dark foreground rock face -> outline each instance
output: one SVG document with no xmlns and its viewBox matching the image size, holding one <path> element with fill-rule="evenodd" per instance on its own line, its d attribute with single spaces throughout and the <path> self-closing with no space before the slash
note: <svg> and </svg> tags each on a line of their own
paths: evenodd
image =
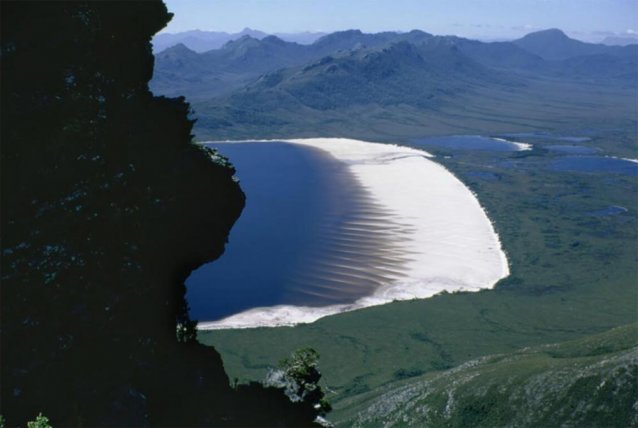
<svg viewBox="0 0 638 428">
<path fill-rule="evenodd" d="M 221 256 L 230 229 L 243 208 L 244 196 L 233 177 L 233 167 L 191 143 L 191 122 L 185 100 L 153 97 L 147 86 L 154 66 L 149 39 L 171 19 L 162 2 L 2 2 L 1 215 L 2 260 L 1 311 L 2 357 L 1 410 L 9 426 L 24 425 L 41 411 L 57 426 L 95 426 L 310 425 L 316 413 L 309 405 L 292 405 L 280 391 L 253 385 L 232 390 L 217 351 L 199 344 L 187 333 L 177 340 L 176 324 L 188 325 L 183 281 L 194 267 Z"/>
</svg>

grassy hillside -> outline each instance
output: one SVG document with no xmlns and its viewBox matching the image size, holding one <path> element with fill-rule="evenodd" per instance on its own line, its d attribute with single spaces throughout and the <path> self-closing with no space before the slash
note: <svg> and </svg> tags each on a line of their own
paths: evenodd
<svg viewBox="0 0 638 428">
<path fill-rule="evenodd" d="M 601 334 L 559 344 L 528 348 L 510 354 L 494 355 L 470 361 L 454 369 L 425 375 L 402 382 L 396 382 L 371 393 L 363 394 L 347 401 L 342 409 L 331 416 L 340 425 L 360 427 L 395 426 L 447 426 L 451 427 L 536 426 L 636 426 L 638 422 L 638 411 L 635 400 L 638 395 L 638 324 L 630 324 Z"/>
</svg>

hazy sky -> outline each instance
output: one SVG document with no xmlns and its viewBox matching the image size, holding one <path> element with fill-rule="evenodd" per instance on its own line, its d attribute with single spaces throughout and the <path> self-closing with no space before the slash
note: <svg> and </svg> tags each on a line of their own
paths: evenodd
<svg viewBox="0 0 638 428">
<path fill-rule="evenodd" d="M 246 27 L 271 33 L 278 32 L 320 31 L 327 32 L 356 28 L 366 32 L 419 29 L 435 34 L 450 34 L 488 39 L 514 38 L 539 29 L 560 28 L 573 37 L 590 40 L 599 40 L 610 34 L 638 34 L 638 0 L 164 0 L 169 10 L 175 14 L 172 22 L 161 32 L 177 32 L 195 29 L 232 32 L 237 32 Z"/>
</svg>

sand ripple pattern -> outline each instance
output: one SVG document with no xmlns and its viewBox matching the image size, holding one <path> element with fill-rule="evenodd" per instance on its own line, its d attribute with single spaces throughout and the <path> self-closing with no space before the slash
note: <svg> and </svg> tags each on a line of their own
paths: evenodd
<svg viewBox="0 0 638 428">
<path fill-rule="evenodd" d="M 508 263 L 494 228 L 475 196 L 461 181 L 439 164 L 433 161 L 427 152 L 407 147 L 337 138 L 312 138 L 285 141 L 324 150 L 338 160 L 347 164 L 350 177 L 342 183 L 353 187 L 347 192 L 360 200 L 345 212 L 340 212 L 338 203 L 321 226 L 326 232 L 325 247 L 318 245 L 315 262 L 302 272 L 294 272 L 290 279 L 294 284 L 286 301 L 301 302 L 311 294 L 321 306 L 306 306 L 291 304 L 251 309 L 218 321 L 199 323 L 199 329 L 219 329 L 290 325 L 311 322 L 325 316 L 398 300 L 429 297 L 442 291 L 475 291 L 491 287 L 509 274 Z"/>
</svg>

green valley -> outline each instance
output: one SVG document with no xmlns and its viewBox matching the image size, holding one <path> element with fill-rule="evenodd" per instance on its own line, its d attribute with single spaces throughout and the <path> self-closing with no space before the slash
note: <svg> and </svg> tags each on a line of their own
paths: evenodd
<svg viewBox="0 0 638 428">
<path fill-rule="evenodd" d="M 430 299 L 399 302 L 324 318 L 312 324 L 289 327 L 218 331 L 199 331 L 199 341 L 216 347 L 222 355 L 230 377 L 243 381 L 263 378 L 269 367 L 295 349 L 310 345 L 319 351 L 326 390 L 337 415 L 347 413 L 348 406 L 398 381 L 421 376 L 443 376 L 447 371 L 475 359 L 495 354 L 517 353 L 522 348 L 588 337 L 636 321 L 637 279 L 636 269 L 638 229 L 636 203 L 638 180 L 633 176 L 553 171 L 547 168 L 556 156 L 543 147 L 549 142 L 533 141 L 534 150 L 512 153 L 435 151 L 438 160 L 460 177 L 476 194 L 494 222 L 510 262 L 511 275 L 496 285 L 495 289 L 476 293 L 443 294 Z M 596 216 L 589 214 L 601 208 L 615 205 L 627 207 L 629 211 L 613 216 Z M 603 145 L 607 139 L 600 139 L 585 143 Z M 638 340 L 635 329 L 629 329 L 626 334 Z M 627 151 L 636 142 L 628 139 Z"/>
</svg>

